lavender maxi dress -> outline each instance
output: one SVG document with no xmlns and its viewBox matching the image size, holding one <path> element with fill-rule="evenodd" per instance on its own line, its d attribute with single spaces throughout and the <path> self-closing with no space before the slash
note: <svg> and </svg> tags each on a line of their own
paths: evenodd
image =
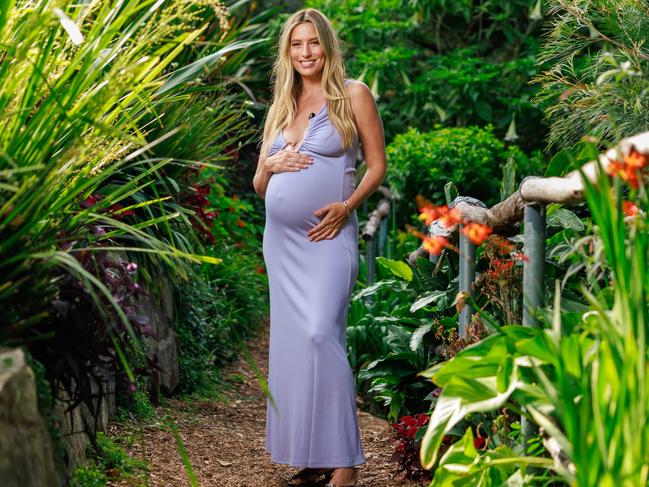
<svg viewBox="0 0 649 487">
<path fill-rule="evenodd" d="M 269 388 L 278 410 L 267 400 L 266 435 L 265 446 L 273 462 L 302 467 L 349 467 L 366 463 L 361 444 L 355 406 L 355 380 L 346 355 L 346 324 L 349 301 L 358 270 L 358 220 L 355 210 L 335 238 L 311 242 L 306 233 L 321 220 L 312 213 L 326 204 L 348 198 L 355 189 L 355 157 L 358 146 L 358 139 L 348 150 L 342 147 L 341 138 L 328 117 L 326 104 L 309 122 L 304 139 L 297 151 L 314 156 L 313 165 L 296 172 L 274 173 L 270 179 L 265 197 L 266 219 L 263 241 L 263 252 L 269 280 L 270 304 Z M 280 133 L 271 146 L 269 154 L 275 153 L 286 143 Z"/>
</svg>

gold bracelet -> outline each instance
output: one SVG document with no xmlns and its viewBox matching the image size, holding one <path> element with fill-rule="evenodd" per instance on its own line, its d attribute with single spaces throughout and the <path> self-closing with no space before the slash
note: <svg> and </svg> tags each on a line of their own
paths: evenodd
<svg viewBox="0 0 649 487">
<path fill-rule="evenodd" d="M 346 201 L 342 201 L 342 202 L 346 208 L 347 212 L 347 213 L 348 218 L 351 214 L 350 209 Z"/>
</svg>

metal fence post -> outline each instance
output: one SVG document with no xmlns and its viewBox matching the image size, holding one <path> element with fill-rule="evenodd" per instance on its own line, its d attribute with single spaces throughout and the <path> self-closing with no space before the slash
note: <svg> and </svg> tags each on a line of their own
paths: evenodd
<svg viewBox="0 0 649 487">
<path fill-rule="evenodd" d="M 382 219 L 380 225 L 379 231 L 378 246 L 378 256 L 385 256 L 385 245 L 387 240 L 388 224 L 388 220 L 389 216 Z"/>
<path fill-rule="evenodd" d="M 473 296 L 472 286 L 475 279 L 475 269 L 476 247 L 468 239 L 462 231 L 462 227 L 460 227 L 459 236 L 460 261 L 459 270 L 459 291 L 468 293 Z M 470 305 L 466 304 L 462 309 L 459 316 L 459 328 L 458 333 L 460 338 L 466 338 L 466 330 L 470 323 L 473 311 Z"/>
<path fill-rule="evenodd" d="M 525 257 L 523 268 L 523 326 L 536 327 L 540 326 L 536 313 L 539 307 L 543 304 L 545 249 L 545 229 L 546 223 L 545 206 L 537 204 L 526 204 L 524 211 L 524 253 Z M 526 451 L 529 438 L 538 433 L 536 426 L 522 416 L 521 423 L 524 452 Z"/>
<path fill-rule="evenodd" d="M 545 206 L 536 204 L 527 204 L 524 210 L 524 227 L 525 237 L 524 251 L 525 259 L 523 269 L 523 326 L 539 326 L 536 312 L 543 302 L 544 265 L 545 261 Z"/>
<path fill-rule="evenodd" d="M 366 285 L 368 286 L 372 284 L 374 279 L 375 273 L 375 238 L 371 237 L 366 240 Z"/>
</svg>

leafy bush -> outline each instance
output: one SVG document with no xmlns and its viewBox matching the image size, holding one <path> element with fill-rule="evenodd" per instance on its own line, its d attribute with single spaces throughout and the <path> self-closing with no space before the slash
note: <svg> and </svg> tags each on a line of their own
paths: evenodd
<svg viewBox="0 0 649 487">
<path fill-rule="evenodd" d="M 495 204 L 499 197 L 498 189 L 502 175 L 502 169 L 510 158 L 515 161 L 517 174 L 528 175 L 540 172 L 541 162 L 540 156 L 536 154 L 530 159 L 516 146 L 506 147 L 504 143 L 495 136 L 491 127 L 438 128 L 429 132 L 421 132 L 413 127 L 405 133 L 398 135 L 387 148 L 388 168 L 386 179 L 390 186 L 400 197 L 405 209 L 414 209 L 417 194 L 425 195 L 436 203 L 444 202 L 444 186 L 449 182 L 453 182 L 461 194 L 478 198 L 488 204 Z"/>
<path fill-rule="evenodd" d="M 542 112 L 529 101 L 539 88 L 526 83 L 536 73 L 535 56 L 543 18 L 540 0 L 488 0 L 477 2 L 438 0 L 417 0 L 406 2 L 398 0 L 309 0 L 306 5 L 322 10 L 331 18 L 347 48 L 349 74 L 367 83 L 377 98 L 388 142 L 406 126 L 426 129 L 439 122 L 451 126 L 492 123 L 498 136 L 516 140 L 526 149 L 538 147 L 542 131 Z"/>
<path fill-rule="evenodd" d="M 97 465 L 90 461 L 88 464 L 83 464 L 77 467 L 70 482 L 71 487 L 103 487 L 107 485 L 108 479 L 106 475 Z"/>
<path fill-rule="evenodd" d="M 218 368 L 238 357 L 236 345 L 240 339 L 245 339 L 257 331 L 267 310 L 266 280 L 259 263 L 259 257 L 249 250 L 226 245 L 219 249 L 218 254 L 224 260 L 219 266 L 206 266 L 196 269 L 190 281 L 178 289 L 178 318 L 175 328 L 179 341 L 180 383 L 178 392 L 186 394 L 196 393 L 206 395 L 213 393 L 215 384 L 219 382 Z"/>
</svg>

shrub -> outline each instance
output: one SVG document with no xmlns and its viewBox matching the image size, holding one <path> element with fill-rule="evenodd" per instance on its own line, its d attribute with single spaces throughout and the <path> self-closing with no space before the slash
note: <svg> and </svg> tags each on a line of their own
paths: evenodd
<svg viewBox="0 0 649 487">
<path fill-rule="evenodd" d="M 400 135 L 387 147 L 388 163 L 387 181 L 391 187 L 401 198 L 406 210 L 414 209 L 416 194 L 424 194 L 436 203 L 442 203 L 444 199 L 444 187 L 446 183 L 453 182 L 461 194 L 478 198 L 488 204 L 496 203 L 499 197 L 499 186 L 502 175 L 502 168 L 510 157 L 514 159 L 518 174 L 526 175 L 538 172 L 541 166 L 539 155 L 529 158 L 516 146 L 508 147 L 494 135 L 492 126 L 486 128 L 472 127 L 450 128 L 438 128 L 429 132 L 422 132 L 412 128 Z"/>
<path fill-rule="evenodd" d="M 180 376 L 179 392 L 186 394 L 196 393 L 204 395 L 212 393 L 214 384 L 218 382 L 218 368 L 237 358 L 238 340 L 251 336 L 258 327 L 267 311 L 266 280 L 258 261 L 259 257 L 250 251 L 232 246 L 222 245 L 217 254 L 223 261 L 220 265 L 197 268 L 189 282 L 178 289 L 178 318 L 175 327 L 179 342 L 179 354 Z M 213 248 L 211 254 L 218 252 Z"/>
<path fill-rule="evenodd" d="M 331 18 L 345 45 L 350 76 L 361 80 L 369 85 L 377 98 L 388 142 L 403 130 L 404 124 L 425 130 L 437 123 L 452 126 L 492 123 L 498 136 L 507 136 L 527 148 L 538 147 L 544 130 L 541 110 L 529 101 L 539 88 L 527 82 L 539 70 L 535 64 L 538 37 L 542 31 L 543 15 L 540 0 L 488 0 L 480 2 L 437 0 L 424 1 L 372 0 L 308 0 L 305 5 L 321 9 Z"/>
</svg>

